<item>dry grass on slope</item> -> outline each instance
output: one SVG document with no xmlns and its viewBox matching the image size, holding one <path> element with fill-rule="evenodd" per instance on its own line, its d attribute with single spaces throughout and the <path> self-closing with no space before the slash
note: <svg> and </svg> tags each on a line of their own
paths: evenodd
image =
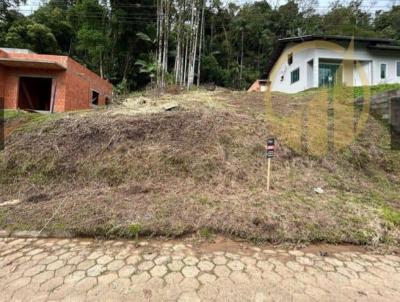
<svg viewBox="0 0 400 302">
<path fill-rule="evenodd" d="M 15 132 L 9 137 L 5 151 L 1 153 L 0 190 L 2 201 L 19 198 L 23 201 L 15 206 L 0 207 L 0 227 L 15 229 L 41 229 L 56 211 L 46 230 L 65 230 L 84 235 L 133 236 L 132 231 L 140 229 L 142 234 L 176 236 L 195 231 L 205 235 L 215 232 L 228 234 L 257 241 L 288 242 L 305 242 L 318 241 L 369 244 L 387 243 L 398 244 L 400 240 L 398 214 L 399 177 L 397 164 L 387 147 L 387 130 L 381 123 L 371 118 L 360 140 L 339 153 L 319 158 L 296 152 L 284 144 L 280 144 L 272 165 L 273 189 L 270 193 L 266 192 L 266 161 L 264 155 L 264 142 L 271 128 L 262 118 L 262 97 L 255 95 L 232 94 L 228 92 L 217 92 L 216 97 L 221 103 L 221 109 L 200 108 L 161 113 L 126 115 L 105 111 L 82 114 L 68 114 Z M 315 187 L 325 188 L 323 195 L 312 192 Z"/>
</svg>

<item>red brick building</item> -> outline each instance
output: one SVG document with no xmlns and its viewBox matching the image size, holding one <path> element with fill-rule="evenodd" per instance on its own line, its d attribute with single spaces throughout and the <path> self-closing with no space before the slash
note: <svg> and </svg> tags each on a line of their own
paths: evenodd
<svg viewBox="0 0 400 302">
<path fill-rule="evenodd" d="M 0 48 L 0 103 L 4 103 L 4 109 L 22 109 L 53 112 L 60 112 L 83 109 L 88 109 L 106 104 L 111 100 L 112 92 L 112 85 L 108 82 L 67 56 L 45 55 L 36 54 L 27 50 Z"/>
</svg>

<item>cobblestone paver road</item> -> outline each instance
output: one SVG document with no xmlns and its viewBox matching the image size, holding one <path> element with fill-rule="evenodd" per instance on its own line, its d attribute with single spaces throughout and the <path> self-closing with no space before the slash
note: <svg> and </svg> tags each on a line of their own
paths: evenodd
<svg viewBox="0 0 400 302">
<path fill-rule="evenodd" d="M 184 243 L 162 243 L 142 242 L 138 248 L 132 242 L 118 241 L 101 241 L 70 239 L 59 240 L 53 239 L 0 239 L 0 301 L 190 301 L 388 301 L 400 301 L 400 257 L 391 255 L 384 256 L 354 252 L 331 253 L 323 256 L 317 254 L 294 251 L 263 249 L 249 246 L 231 251 L 214 249 L 200 250 Z"/>
</svg>

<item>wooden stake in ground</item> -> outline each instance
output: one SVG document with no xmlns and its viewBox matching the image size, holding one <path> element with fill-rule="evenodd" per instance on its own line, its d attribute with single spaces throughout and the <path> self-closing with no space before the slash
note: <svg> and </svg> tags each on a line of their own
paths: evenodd
<svg viewBox="0 0 400 302">
<path fill-rule="evenodd" d="M 269 193 L 270 187 L 270 172 L 271 158 L 268 158 L 268 162 L 267 175 L 267 190 Z"/>
<path fill-rule="evenodd" d="M 270 174 L 271 160 L 274 156 L 275 144 L 275 139 L 273 138 L 268 138 L 266 147 L 268 164 L 267 171 L 267 191 L 271 190 L 270 189 Z"/>
</svg>

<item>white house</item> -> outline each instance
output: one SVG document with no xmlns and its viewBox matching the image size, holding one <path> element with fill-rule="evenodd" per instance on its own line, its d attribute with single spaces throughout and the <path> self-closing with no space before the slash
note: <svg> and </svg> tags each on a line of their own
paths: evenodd
<svg viewBox="0 0 400 302">
<path fill-rule="evenodd" d="M 358 86 L 375 85 L 383 83 L 400 83 L 400 46 L 394 45 L 394 40 L 378 38 L 355 38 L 344 36 L 311 35 L 278 40 L 278 45 L 273 54 L 266 71 L 267 73 L 265 78 L 269 80 L 271 87 L 271 91 L 278 91 L 288 93 L 294 93 L 323 86 L 332 86 L 339 83 L 348 86 Z"/>
</svg>

